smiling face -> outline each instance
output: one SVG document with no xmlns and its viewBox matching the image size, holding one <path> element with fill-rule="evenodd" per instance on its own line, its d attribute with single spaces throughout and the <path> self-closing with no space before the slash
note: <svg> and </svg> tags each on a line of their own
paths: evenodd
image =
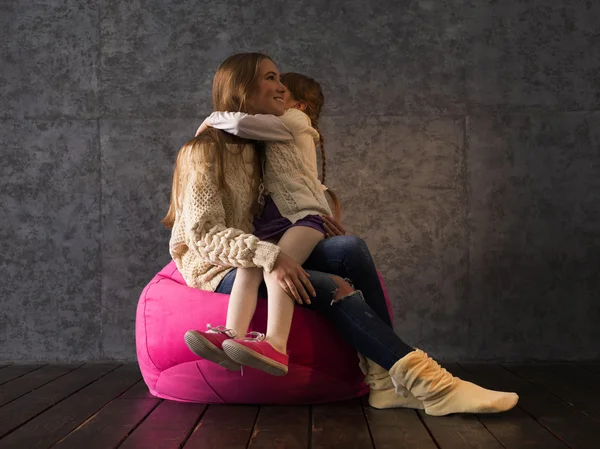
<svg viewBox="0 0 600 449">
<path fill-rule="evenodd" d="M 259 63 L 257 82 L 254 90 L 249 96 L 247 102 L 248 108 L 248 112 L 254 114 L 272 114 L 278 116 L 284 115 L 285 110 L 284 95 L 287 90 L 280 81 L 280 75 L 274 63 L 269 59 L 264 59 Z"/>
</svg>

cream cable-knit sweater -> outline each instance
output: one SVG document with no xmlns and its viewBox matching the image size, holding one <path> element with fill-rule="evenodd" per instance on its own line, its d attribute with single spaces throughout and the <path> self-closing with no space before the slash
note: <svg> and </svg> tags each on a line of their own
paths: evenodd
<svg viewBox="0 0 600 449">
<path fill-rule="evenodd" d="M 323 186 L 318 178 L 315 144 L 319 139 L 319 134 L 311 125 L 311 120 L 305 113 L 297 109 L 292 108 L 287 110 L 283 116 L 265 115 L 254 115 L 236 112 L 214 112 L 204 121 L 208 125 L 245 138 L 266 141 L 266 158 L 263 177 L 266 191 L 270 193 L 281 214 L 293 223 L 309 215 L 331 215 L 331 210 L 323 192 Z M 294 139 L 295 146 L 291 147 L 288 141 Z"/>
<path fill-rule="evenodd" d="M 266 189 L 271 195 L 282 216 L 286 217 L 293 223 L 309 215 L 332 215 L 331 210 L 323 192 L 320 181 L 310 175 L 309 169 L 305 164 L 300 151 L 290 150 L 290 144 L 282 142 L 268 142 L 266 146 L 266 160 L 264 166 L 264 176 Z"/>
<path fill-rule="evenodd" d="M 272 270 L 280 251 L 278 246 L 268 242 L 262 241 L 253 235 L 252 208 L 259 194 L 252 184 L 252 175 L 258 163 L 258 154 L 252 145 L 246 145 L 240 155 L 227 154 L 225 164 L 225 180 L 231 192 L 219 190 L 212 165 L 193 169 L 197 176 L 192 176 L 185 187 L 181 210 L 177 212 L 170 240 L 170 253 L 187 284 L 198 289 L 214 291 L 227 273 L 234 267 L 261 267 L 268 272 Z M 288 145 L 287 152 L 293 152 Z"/>
</svg>

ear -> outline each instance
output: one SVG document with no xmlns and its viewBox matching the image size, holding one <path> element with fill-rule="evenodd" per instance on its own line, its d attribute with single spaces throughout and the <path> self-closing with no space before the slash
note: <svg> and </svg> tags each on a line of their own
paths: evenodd
<svg viewBox="0 0 600 449">
<path fill-rule="evenodd" d="M 307 104 L 304 102 L 300 101 L 299 103 L 298 101 L 296 105 L 297 109 L 298 109 L 304 112 L 305 112 L 307 108 Z"/>
</svg>

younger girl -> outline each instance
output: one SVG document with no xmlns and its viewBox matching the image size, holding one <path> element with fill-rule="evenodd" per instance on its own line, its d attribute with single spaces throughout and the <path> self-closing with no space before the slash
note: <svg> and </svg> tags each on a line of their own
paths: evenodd
<svg viewBox="0 0 600 449">
<path fill-rule="evenodd" d="M 209 127 L 217 128 L 246 139 L 267 141 L 263 166 L 263 184 L 260 202 L 263 206 L 262 214 L 254 219 L 255 234 L 259 239 L 276 243 L 282 251 L 302 265 L 326 234 L 321 215 L 332 215 L 324 193 L 326 189 L 318 178 L 316 151 L 316 143 L 321 146 L 323 180 L 325 175 L 325 155 L 323 149 L 323 140 L 318 131 L 318 120 L 324 101 L 320 86 L 314 79 L 295 73 L 281 75 L 281 83 L 287 88 L 280 99 L 287 110 L 282 116 L 249 114 L 237 112 L 216 112 L 207 118 L 197 131 L 196 136 Z M 190 330 L 185 335 L 186 344 L 196 354 L 232 370 L 239 370 L 241 365 L 247 365 L 275 375 L 286 375 L 288 360 L 286 349 L 292 317 L 293 307 L 282 307 L 285 301 L 268 301 L 268 312 L 271 318 L 268 323 L 266 337 L 259 333 L 257 338 L 234 339 L 238 336 L 245 336 L 256 307 L 259 286 L 263 279 L 262 268 L 239 268 L 230 297 L 225 326 L 211 327 L 205 332 Z M 300 303 L 311 303 L 308 297 L 301 298 L 296 285 L 287 285 L 286 293 Z M 277 147 L 277 142 L 292 140 L 295 144 L 296 153 L 285 152 Z M 339 219 L 339 203 L 335 195 L 329 191 L 333 201 L 336 218 Z"/>
</svg>

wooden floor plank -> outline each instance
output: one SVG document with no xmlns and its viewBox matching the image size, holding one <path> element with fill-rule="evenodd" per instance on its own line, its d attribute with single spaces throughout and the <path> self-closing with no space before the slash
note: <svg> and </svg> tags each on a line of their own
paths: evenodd
<svg viewBox="0 0 600 449">
<path fill-rule="evenodd" d="M 441 448 L 446 449 L 489 448 L 502 449 L 502 446 L 475 414 L 456 414 L 439 417 L 435 417 L 428 415 L 423 411 L 419 412 L 427 427 Z M 466 376 L 464 372 L 456 363 L 444 363 L 441 365 L 454 375 L 462 378 Z"/>
<path fill-rule="evenodd" d="M 418 412 L 439 446 L 443 449 L 473 449 L 477 448 L 486 449 L 502 449 L 502 446 L 484 425 L 475 414 L 456 414 L 438 417 L 428 415 L 423 411 Z M 454 375 L 459 377 L 463 377 L 463 373 L 458 365 L 454 363 L 445 363 L 441 365 Z"/>
<path fill-rule="evenodd" d="M 213 449 L 218 448 L 245 449 L 250 439 L 259 409 L 259 406 L 239 405 L 210 405 L 192 434 L 186 443 L 183 449 Z"/>
<path fill-rule="evenodd" d="M 460 363 L 463 367 L 482 383 L 503 391 L 513 391 L 518 393 L 520 397 L 518 406 L 533 417 L 539 423 L 567 445 L 574 449 L 587 449 L 597 446 L 600 434 L 598 430 L 598 423 L 588 416 L 537 386 L 515 375 L 499 365 L 475 363 Z"/>
<path fill-rule="evenodd" d="M 310 415 L 308 406 L 262 406 L 259 412 L 255 428 L 248 447 L 251 449 L 306 449 L 308 446 L 310 427 Z"/>
<path fill-rule="evenodd" d="M 72 371 L 81 366 L 79 365 L 67 364 L 69 365 L 48 365 L 19 377 L 0 386 L 0 406 L 1 406 L 19 397 Z"/>
<path fill-rule="evenodd" d="M 207 407 L 205 404 L 182 403 L 168 401 L 162 401 L 131 435 L 127 437 L 119 449 L 180 449 L 185 440 L 192 432 L 197 422 Z"/>
<path fill-rule="evenodd" d="M 520 408 L 518 403 L 517 406 L 511 410 L 503 413 L 495 414 L 479 414 L 478 417 L 482 423 L 496 438 L 505 448 L 509 449 L 513 448 L 526 449 L 566 449 L 567 446 Z M 460 366 L 453 366 L 449 368 L 450 371 L 461 378 L 475 383 L 485 388 L 501 390 L 500 386 L 495 383 L 493 379 L 481 379 L 475 376 L 463 367 L 461 362 Z"/>
<path fill-rule="evenodd" d="M 156 398 L 149 391 L 147 386 L 143 380 L 141 380 L 132 387 L 125 392 L 120 398 L 124 398 L 145 399 L 143 398 L 149 399 Z"/>
<path fill-rule="evenodd" d="M 104 449 L 116 447 L 156 406 L 161 401 L 157 399 L 129 399 L 117 398 L 108 404 L 68 435 L 51 448 L 54 449 Z"/>
<path fill-rule="evenodd" d="M 0 371 L 0 385 L 10 381 L 24 375 L 40 368 L 44 366 L 44 364 L 13 364 L 6 367 Z"/>
<path fill-rule="evenodd" d="M 510 371 L 538 385 L 584 412 L 600 421 L 600 385 L 598 373 L 587 370 L 574 364 L 564 363 L 545 363 L 533 364 L 504 364 L 503 366 Z"/>
<path fill-rule="evenodd" d="M 46 449 L 64 437 L 117 396 L 140 380 L 141 376 L 137 365 L 124 365 L 109 373 L 65 399 L 0 440 L 0 449 L 13 448 Z"/>
<path fill-rule="evenodd" d="M 11 365 L 11 363 L 0 363 L 0 369 L 4 368 Z"/>
<path fill-rule="evenodd" d="M 422 411 L 418 411 L 427 427 L 440 447 L 444 449 L 502 449 L 502 445 L 492 436 L 474 414 L 459 414 L 440 417 L 435 417 L 427 415 Z"/>
<path fill-rule="evenodd" d="M 311 445 L 312 449 L 328 449 L 333 448 L 356 449 L 364 449 L 373 448 L 371 438 L 361 402 L 358 400 L 345 401 L 337 403 L 317 405 L 313 406 L 312 411 L 312 432 Z"/>
<path fill-rule="evenodd" d="M 556 449 L 597 447 L 600 434 L 599 408 L 600 392 L 596 381 L 600 366 L 592 363 L 505 364 L 460 363 L 444 365 L 454 374 L 488 388 L 519 392 L 521 398 L 518 407 L 506 413 L 433 417 L 407 409 L 378 410 L 362 406 L 359 400 L 312 406 L 236 406 L 191 404 L 163 401 L 150 394 L 135 365 L 125 365 L 114 371 L 120 364 L 100 365 L 10 365 L 0 370 L 12 370 L 0 387 L 0 448 L 39 449 L 99 448 L 139 449 L 222 448 L 278 449 L 370 448 L 385 449 L 408 448 L 441 449 L 481 447 L 487 449 Z"/>
<path fill-rule="evenodd" d="M 395 409 L 379 410 L 365 405 L 365 412 L 371 432 L 375 448 L 380 449 L 436 449 L 437 446 L 420 419 L 418 414 L 415 410 L 409 409 Z"/>
<path fill-rule="evenodd" d="M 117 368 L 120 364 L 87 364 L 1 407 L 0 408 L 0 438 L 15 428 L 26 422 L 53 405 L 109 372 Z"/>
</svg>

